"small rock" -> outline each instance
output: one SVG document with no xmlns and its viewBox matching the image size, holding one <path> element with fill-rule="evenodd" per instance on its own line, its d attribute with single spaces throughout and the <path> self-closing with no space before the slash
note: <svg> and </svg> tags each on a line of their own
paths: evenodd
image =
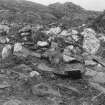
<svg viewBox="0 0 105 105">
<path fill-rule="evenodd" d="M 54 49 L 58 48 L 58 44 L 57 43 L 52 41 L 51 44 L 51 49 L 52 49 L 56 50 Z"/>
<path fill-rule="evenodd" d="M 48 46 L 48 42 L 42 41 L 38 41 L 37 44 L 37 46 L 41 47 L 45 47 Z"/>
<path fill-rule="evenodd" d="M 67 64 L 64 68 L 65 71 L 78 71 L 78 70 L 82 72 L 80 73 L 84 73 L 85 69 L 84 71 L 84 66 L 80 63 L 74 63 L 72 64 Z"/>
<path fill-rule="evenodd" d="M 67 31 L 68 30 L 63 30 L 60 34 L 60 36 L 68 36 L 72 34 Z"/>
<path fill-rule="evenodd" d="M 27 37 L 25 37 L 21 38 L 25 41 L 27 41 Z"/>
<path fill-rule="evenodd" d="M 47 34 L 52 34 L 56 35 L 61 32 L 61 31 L 60 27 L 53 27 L 55 28 L 51 28 L 48 32 L 47 30 Z"/>
<path fill-rule="evenodd" d="M 34 71 L 30 72 L 30 77 L 39 76 L 40 76 L 40 72 L 39 74 L 37 71 Z"/>
<path fill-rule="evenodd" d="M 41 63 L 43 64 L 39 64 L 37 68 L 40 70 L 45 71 L 54 71 L 54 68 L 51 68 L 46 65 L 47 64 Z"/>
<path fill-rule="evenodd" d="M 96 69 L 102 71 L 103 70 L 104 72 L 104 67 L 100 64 L 99 63 L 96 67 L 98 68 Z"/>
<path fill-rule="evenodd" d="M 95 66 L 97 63 L 92 60 L 85 60 L 85 65 L 87 66 L 92 65 L 90 66 Z"/>
<path fill-rule="evenodd" d="M 74 58 L 66 55 L 63 55 L 63 61 L 65 62 L 69 62 L 77 59 Z"/>
<path fill-rule="evenodd" d="M 70 46 L 67 46 L 64 50 L 63 54 L 66 55 L 71 56 L 72 52 L 73 52 L 74 48 L 71 44 Z"/>
<path fill-rule="evenodd" d="M 79 37 L 78 36 L 74 34 L 73 36 L 72 34 L 72 38 L 76 41 L 80 40 L 79 39 Z"/>
<path fill-rule="evenodd" d="M 27 32 L 26 32 L 22 33 L 21 32 L 21 36 L 27 36 L 31 34 Z"/>
<path fill-rule="evenodd" d="M 19 30 L 19 33 L 26 32 L 28 32 L 32 30 L 31 26 L 28 25 Z"/>
<path fill-rule="evenodd" d="M 81 58 L 78 54 L 77 56 L 77 52 L 79 55 L 79 50 L 75 48 L 73 47 L 75 46 L 69 45 L 71 46 L 67 46 L 64 50 L 63 54 L 63 58 L 64 62 L 69 62 L 75 60 L 79 61 Z"/>
</svg>

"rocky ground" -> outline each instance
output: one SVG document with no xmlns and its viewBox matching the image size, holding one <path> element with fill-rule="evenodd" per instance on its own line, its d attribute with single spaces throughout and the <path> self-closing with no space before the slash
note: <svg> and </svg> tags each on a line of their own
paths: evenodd
<svg viewBox="0 0 105 105">
<path fill-rule="evenodd" d="M 76 30 L 63 30 L 59 35 L 59 28 L 55 28 L 43 31 L 43 34 L 35 32 L 34 34 L 30 32 L 30 27 L 26 27 L 18 31 L 19 33 L 12 37 L 5 36 L 1 36 L 0 53 L 1 51 L 0 70 L 0 105 L 104 105 L 105 83 L 105 71 L 104 50 L 104 46 L 101 45 L 104 43 L 104 35 L 95 33 L 95 31 L 89 28 L 85 28 L 81 33 Z M 9 41 L 6 39 L 8 37 Z M 11 39 L 14 38 L 15 40 Z"/>
</svg>

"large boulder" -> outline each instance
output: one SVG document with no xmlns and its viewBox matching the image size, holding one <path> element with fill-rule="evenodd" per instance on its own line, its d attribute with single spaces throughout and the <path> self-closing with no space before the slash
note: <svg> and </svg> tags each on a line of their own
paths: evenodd
<svg viewBox="0 0 105 105">
<path fill-rule="evenodd" d="M 21 36 L 29 36 L 31 34 L 28 32 L 25 32 L 21 33 Z"/>
<path fill-rule="evenodd" d="M 88 28 L 84 29 L 84 31 L 82 33 L 83 37 L 84 35 L 83 47 L 86 51 L 87 52 L 91 54 L 96 54 L 96 53 L 98 50 L 100 46 L 100 41 L 97 37 L 96 39 L 96 34 L 94 30 L 89 28 Z"/>
</svg>

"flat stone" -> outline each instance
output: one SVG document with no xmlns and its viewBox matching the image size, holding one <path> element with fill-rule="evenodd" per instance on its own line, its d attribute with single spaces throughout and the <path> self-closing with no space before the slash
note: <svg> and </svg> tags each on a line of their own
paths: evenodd
<svg viewBox="0 0 105 105">
<path fill-rule="evenodd" d="M 15 66 L 13 69 L 25 71 L 33 71 L 31 70 L 33 69 L 28 66 L 24 64 L 22 64 L 18 66 Z"/>
<path fill-rule="evenodd" d="M 77 59 L 74 58 L 66 55 L 63 55 L 63 61 L 65 62 L 69 62 Z"/>
<path fill-rule="evenodd" d="M 46 64 L 42 63 L 38 65 L 37 68 L 42 71 L 54 71 L 54 68 L 48 67 Z"/>
<path fill-rule="evenodd" d="M 92 60 L 85 60 L 85 65 L 87 66 L 92 65 L 90 66 L 95 66 L 97 63 Z"/>
</svg>

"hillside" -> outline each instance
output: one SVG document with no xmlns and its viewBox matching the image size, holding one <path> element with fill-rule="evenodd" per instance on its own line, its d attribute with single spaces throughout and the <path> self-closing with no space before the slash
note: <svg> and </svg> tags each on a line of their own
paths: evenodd
<svg viewBox="0 0 105 105">
<path fill-rule="evenodd" d="M 65 23 L 69 23 L 69 25 L 77 25 L 77 22 L 79 24 L 87 22 L 90 20 L 94 20 L 100 13 L 101 12 L 94 11 L 90 11 L 86 10 L 83 8 L 79 6 L 74 4 L 71 2 L 67 2 L 63 4 L 57 3 L 56 3 L 49 5 L 49 7 L 52 11 L 52 14 L 58 18 L 63 22 Z"/>
<path fill-rule="evenodd" d="M 49 23 L 53 22 L 57 20 L 58 21 L 59 19 L 59 22 L 69 23 L 70 26 L 71 24 L 70 25 L 71 20 L 73 22 L 72 24 L 78 23 L 79 22 L 80 24 L 86 22 L 86 21 L 88 18 L 92 18 L 97 17 L 99 13 L 97 12 L 92 11 L 88 11 L 82 8 L 81 7 L 70 2 L 67 2 L 63 4 L 57 3 L 52 4 L 48 6 L 40 5 L 42 4 L 34 3 L 29 1 L 23 0 L 0 0 L 0 21 L 6 21 L 10 23 L 13 22 L 21 23 L 19 22 L 30 23 Z M 76 21 L 74 23 L 72 20 L 72 19 Z"/>
<path fill-rule="evenodd" d="M 105 33 L 105 11 L 102 13 L 93 21 L 92 26 L 97 32 Z"/>
<path fill-rule="evenodd" d="M 49 11 L 48 7 L 45 6 L 40 4 L 31 2 L 24 0 L 0 0 L 0 18 L 1 22 L 3 20 L 8 20 L 10 22 L 20 22 L 33 23 L 42 22 L 43 19 L 44 21 L 44 17 L 48 17 L 49 14 L 50 20 L 56 19 L 56 17 L 55 17 L 51 14 L 50 13 L 50 9 Z M 45 13 L 44 15 L 42 14 Z"/>
</svg>

